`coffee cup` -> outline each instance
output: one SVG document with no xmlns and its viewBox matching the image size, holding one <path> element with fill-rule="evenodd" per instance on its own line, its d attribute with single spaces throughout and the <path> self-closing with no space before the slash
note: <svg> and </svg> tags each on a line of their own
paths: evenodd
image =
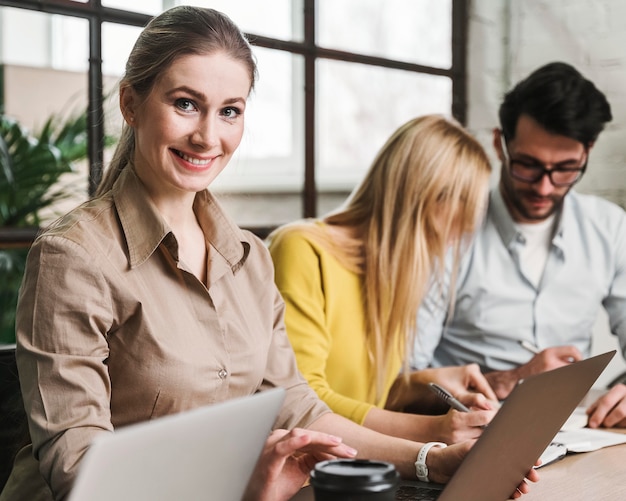
<svg viewBox="0 0 626 501">
<path fill-rule="evenodd" d="M 313 488 L 315 501 L 393 501 L 399 478 L 398 472 L 392 464 L 382 461 L 354 459 L 334 459 L 317 463 L 311 473 L 310 482 Z"/>
</svg>

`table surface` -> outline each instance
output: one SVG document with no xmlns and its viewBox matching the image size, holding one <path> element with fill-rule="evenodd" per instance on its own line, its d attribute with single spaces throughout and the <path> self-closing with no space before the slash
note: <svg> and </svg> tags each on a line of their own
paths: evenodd
<svg viewBox="0 0 626 501">
<path fill-rule="evenodd" d="M 531 492 L 520 499 L 526 501 L 533 501 L 553 499 L 573 500 L 586 499 L 626 499 L 626 473 L 624 469 L 626 464 L 626 443 L 590 452 L 568 455 L 563 459 L 539 469 L 540 481 L 531 487 Z"/>
<path fill-rule="evenodd" d="M 544 501 L 548 499 L 576 500 L 581 499 L 626 499 L 626 443 L 594 451 L 577 454 L 569 454 L 563 459 L 539 469 L 540 481 L 531 487 L 531 492 L 520 499 L 524 501 Z M 588 405 L 607 390 L 592 389 L 581 404 Z M 615 432 L 626 433 L 626 429 L 610 429 Z"/>
<path fill-rule="evenodd" d="M 539 469 L 540 481 L 531 485 L 531 492 L 522 497 L 521 501 L 571 500 L 590 499 L 626 499 L 626 444 L 602 448 L 596 451 L 576 454 L 569 454 L 564 458 Z M 313 496 L 310 487 L 301 490 L 291 501 L 313 501 Z M 591 391 L 582 404 L 589 404 L 601 393 L 606 391 Z M 612 429 L 611 431 L 626 433 L 626 429 Z"/>
<path fill-rule="evenodd" d="M 572 500 L 592 499 L 602 500 L 606 499 L 619 500 L 626 499 L 626 444 L 622 444 L 587 453 L 571 454 L 558 461 L 539 469 L 540 481 L 531 485 L 531 492 L 522 497 L 521 501 Z M 291 501 L 312 501 L 314 497 L 309 486 L 295 496 Z"/>
</svg>

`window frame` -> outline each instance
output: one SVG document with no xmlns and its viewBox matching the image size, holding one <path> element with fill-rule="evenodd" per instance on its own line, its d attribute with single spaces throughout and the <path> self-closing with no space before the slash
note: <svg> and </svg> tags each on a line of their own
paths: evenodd
<svg viewBox="0 0 626 501">
<path fill-rule="evenodd" d="M 302 217 L 315 217 L 317 213 L 316 158 L 315 154 L 316 140 L 316 60 L 320 58 L 447 77 L 452 80 L 452 106 L 451 113 L 461 124 L 466 125 L 467 101 L 466 68 L 467 57 L 468 7 L 466 0 L 452 0 L 452 55 L 450 68 L 438 68 L 382 57 L 320 47 L 316 42 L 316 0 L 302 0 L 302 9 L 304 36 L 301 41 L 287 41 L 250 33 L 246 33 L 252 45 L 304 56 L 304 180 L 302 188 Z M 102 176 L 104 152 L 104 106 L 102 60 L 102 24 L 106 22 L 142 27 L 154 16 L 102 6 L 101 0 L 89 0 L 84 3 L 67 0 L 0 0 L 0 6 L 33 10 L 45 13 L 79 17 L 89 21 L 88 115 L 89 195 L 93 194 Z"/>
</svg>

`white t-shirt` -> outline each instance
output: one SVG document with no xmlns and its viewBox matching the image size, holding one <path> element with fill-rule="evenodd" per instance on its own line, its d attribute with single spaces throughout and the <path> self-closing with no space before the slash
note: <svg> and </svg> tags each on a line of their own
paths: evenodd
<svg viewBox="0 0 626 501">
<path fill-rule="evenodd" d="M 538 223 L 528 224 L 517 223 L 515 225 L 518 230 L 525 238 L 525 243 L 519 255 L 521 266 L 524 272 L 533 285 L 538 286 L 544 270 L 550 247 L 553 234 L 555 216 L 553 215 L 547 219 Z"/>
</svg>

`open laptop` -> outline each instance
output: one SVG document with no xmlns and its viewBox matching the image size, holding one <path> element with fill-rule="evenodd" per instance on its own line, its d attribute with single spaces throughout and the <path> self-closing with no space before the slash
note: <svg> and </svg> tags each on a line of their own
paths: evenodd
<svg viewBox="0 0 626 501">
<path fill-rule="evenodd" d="M 94 441 L 85 454 L 74 486 L 68 501 L 169 501 L 177 499 L 188 501 L 211 499 L 223 501 L 240 501 L 249 479 L 284 399 L 284 389 L 276 388 L 252 395 L 125 427 Z"/>
<path fill-rule="evenodd" d="M 395 497 L 396 501 L 503 501 L 507 500 L 589 390 L 615 354 L 614 350 L 609 352 L 553 370 L 528 377 L 516 386 L 470 451 L 454 475 L 446 485 L 409 481 L 402 481 Z M 314 499 L 312 488 L 308 487 L 301 490 L 291 501 L 310 501 Z"/>
</svg>

